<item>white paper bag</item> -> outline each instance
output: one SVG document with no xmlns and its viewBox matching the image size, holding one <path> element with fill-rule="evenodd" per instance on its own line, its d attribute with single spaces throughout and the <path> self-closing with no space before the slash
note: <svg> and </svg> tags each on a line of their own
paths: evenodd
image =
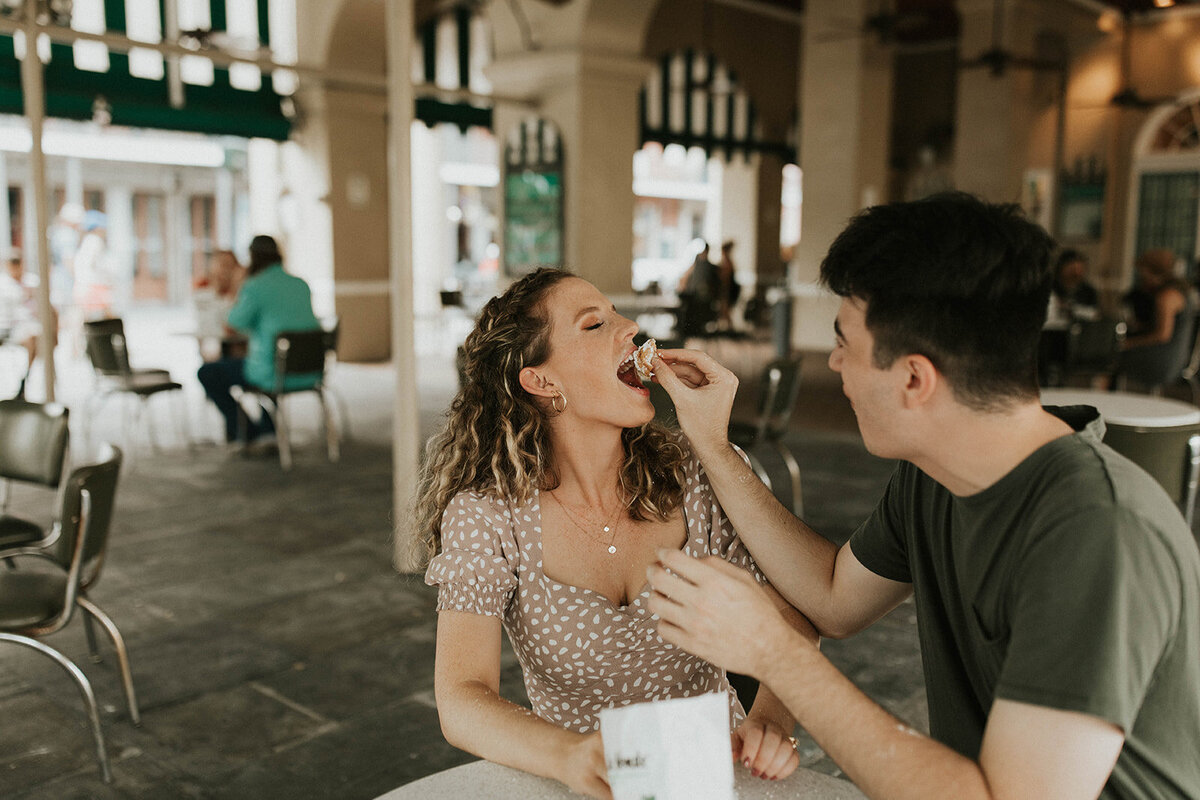
<svg viewBox="0 0 1200 800">
<path fill-rule="evenodd" d="M 599 715 L 608 777 L 614 800 L 730 800 L 734 797 L 731 745 L 729 730 L 729 704 L 726 695 L 713 693 L 689 698 L 671 699 L 602 710 Z"/>
</svg>

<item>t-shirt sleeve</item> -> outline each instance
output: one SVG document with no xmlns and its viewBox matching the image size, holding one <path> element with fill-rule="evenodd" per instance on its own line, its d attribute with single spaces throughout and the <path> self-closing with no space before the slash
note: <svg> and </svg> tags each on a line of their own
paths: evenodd
<svg viewBox="0 0 1200 800">
<path fill-rule="evenodd" d="M 442 516 L 441 537 L 441 550 L 429 563 L 425 576 L 425 583 L 439 586 L 436 610 L 456 610 L 487 616 L 503 617 L 517 584 L 514 540 L 511 517 L 501 506 L 474 492 L 462 492 L 451 500 Z"/>
<path fill-rule="evenodd" d="M 1164 650 L 1176 631 L 1183 599 L 1179 568 L 1159 531 L 1127 510 L 1107 510 L 1074 516 L 1046 532 L 1023 553 L 1009 600 L 1007 652 L 996 687 L 996 697 L 1097 716 L 1130 731 Z M 1088 548 L 1079 546 L 1080 539 L 1090 539 Z"/>
<path fill-rule="evenodd" d="M 872 513 L 851 536 L 849 543 L 854 556 L 864 567 L 882 577 L 898 582 L 909 583 L 913 581 L 909 562 L 903 505 L 906 496 L 910 502 L 916 499 L 916 468 L 903 461 L 895 470 L 880 500 Z"/>
</svg>

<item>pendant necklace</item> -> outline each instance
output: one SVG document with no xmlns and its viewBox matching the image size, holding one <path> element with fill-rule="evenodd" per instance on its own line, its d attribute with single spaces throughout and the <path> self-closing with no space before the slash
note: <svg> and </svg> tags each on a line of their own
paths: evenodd
<svg viewBox="0 0 1200 800">
<path fill-rule="evenodd" d="M 616 511 L 602 528 L 602 533 L 611 533 L 607 541 L 607 552 L 614 555 L 617 551 L 615 540 L 618 517 L 624 505 L 619 504 Z M 566 507 L 566 506 L 552 491 L 548 493 L 565 513 L 572 524 L 587 536 L 599 542 L 604 543 L 604 539 L 592 533 L 580 522 L 578 517 Z"/>
</svg>

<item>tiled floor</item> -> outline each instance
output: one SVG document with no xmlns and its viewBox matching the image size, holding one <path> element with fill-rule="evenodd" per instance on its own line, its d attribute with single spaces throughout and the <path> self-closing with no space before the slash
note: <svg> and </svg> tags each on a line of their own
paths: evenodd
<svg viewBox="0 0 1200 800">
<path fill-rule="evenodd" d="M 22 648 L 0 647 L 0 798 L 373 798 L 392 787 L 470 759 L 442 740 L 432 699 L 433 592 L 415 577 L 397 575 L 390 566 L 391 507 L 390 412 L 391 371 L 384 365 L 339 365 L 336 384 L 346 401 L 353 434 L 338 465 L 326 464 L 312 429 L 300 428 L 296 468 L 286 476 L 270 458 L 245 459 L 206 444 L 154 453 L 141 441 L 131 443 L 133 457 L 122 478 L 108 561 L 92 597 L 112 615 L 127 637 L 143 716 L 141 729 L 129 724 L 112 656 L 90 664 L 79 621 L 47 640 L 77 660 L 94 683 L 116 778 L 111 786 L 101 783 L 79 698 L 67 678 L 44 658 Z M 806 515 L 812 524 L 840 542 L 869 511 L 891 468 L 864 452 L 836 382 L 817 358 L 805 365 L 806 388 L 790 439 L 803 468 Z M 912 607 L 906 604 L 868 631 L 850 640 L 825 643 L 824 650 L 866 691 L 918 727 L 925 725 L 924 697 Z M 453 391 L 453 366 L 447 354 L 432 352 L 422 364 L 422 432 L 431 432 Z M 211 436 L 217 422 L 192 389 L 187 398 L 193 436 Z M 15 492 L 14 507 L 48 515 L 48 497 L 29 488 Z M 506 657 L 503 690 L 512 698 L 523 698 L 518 667 Z M 837 770 L 811 741 L 805 741 L 804 762 L 828 772 Z M 119 437 L 111 417 L 92 426 L 96 438 Z M 167 427 L 179 407 L 165 402 L 151 410 Z M 297 407 L 296 420 L 314 416 Z"/>
</svg>

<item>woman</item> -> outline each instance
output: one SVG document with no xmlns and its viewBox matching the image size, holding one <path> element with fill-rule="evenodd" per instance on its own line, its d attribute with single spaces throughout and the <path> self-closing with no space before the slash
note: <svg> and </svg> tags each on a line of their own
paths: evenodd
<svg viewBox="0 0 1200 800">
<path fill-rule="evenodd" d="M 1137 285 L 1123 298 L 1129 313 L 1129 334 L 1123 343 L 1123 349 L 1118 366 L 1118 373 L 1151 386 L 1159 385 L 1177 376 L 1187 362 L 1192 346 L 1192 311 L 1187 284 L 1175 276 L 1175 258 L 1171 250 L 1155 249 L 1144 252 L 1136 262 Z"/>
<path fill-rule="evenodd" d="M 431 441 L 419 493 L 414 525 L 430 562 L 425 581 L 439 586 L 435 692 L 443 731 L 449 743 L 487 759 L 562 781 L 577 792 L 609 798 L 597 713 L 604 707 L 718 691 L 729 695 L 734 725 L 734 755 L 758 775 L 775 779 L 789 774 L 799 763 L 788 735 L 795 722 L 764 687 L 746 716 L 721 670 L 662 641 L 647 608 L 646 572 L 660 546 L 722 556 L 765 580 L 725 519 L 699 467 L 680 439 L 655 425 L 648 392 L 626 366 L 638 326 L 620 315 L 592 284 L 561 270 L 539 269 L 487 304 L 465 344 L 463 387 L 452 404 L 445 430 Z M 501 627 L 505 629 L 521 664 L 533 713 L 499 697 Z M 773 593 L 776 605 L 801 629 L 816 639 L 808 622 Z"/>
</svg>

